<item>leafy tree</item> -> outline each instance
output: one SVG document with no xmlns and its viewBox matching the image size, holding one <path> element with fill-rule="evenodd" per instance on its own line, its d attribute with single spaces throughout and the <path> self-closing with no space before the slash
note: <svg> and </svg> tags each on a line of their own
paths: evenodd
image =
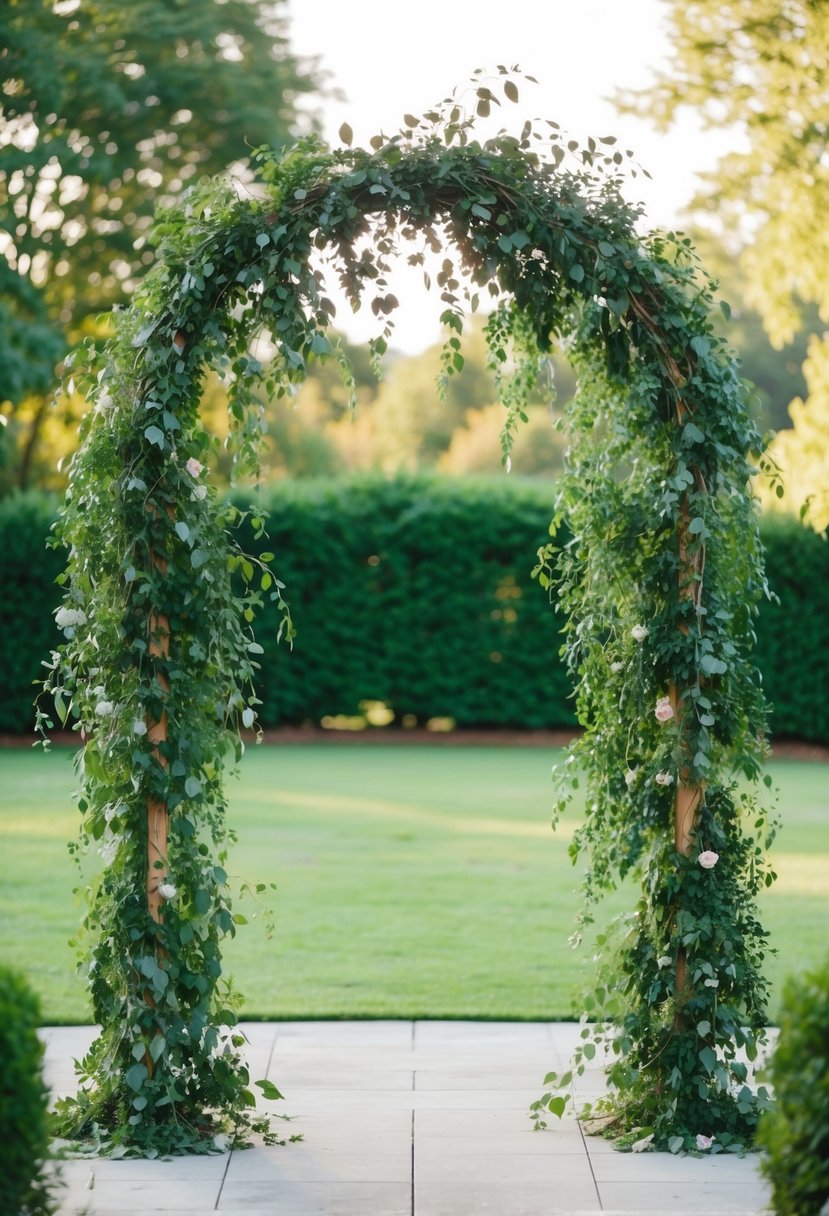
<svg viewBox="0 0 829 1216">
<path fill-rule="evenodd" d="M 748 299 L 759 311 L 773 343 L 778 347 L 794 339 L 811 306 L 817 309 L 819 325 L 829 324 L 829 279 L 824 272 L 829 255 L 829 159 L 826 155 L 829 64 L 829 7 L 807 0 L 667 0 L 668 26 L 674 54 L 651 88 L 623 98 L 621 104 L 653 119 L 661 129 L 668 129 L 684 106 L 694 107 L 710 127 L 733 128 L 744 136 L 704 179 L 694 206 L 714 217 L 725 233 L 743 247 L 739 259 L 746 275 Z M 812 434 L 829 429 L 829 383 L 821 370 L 829 359 L 826 334 L 810 344 L 807 372 L 811 371 L 808 400 L 793 407 L 794 433 L 777 441 L 770 454 L 774 460 L 785 456 L 793 482 L 790 488 L 791 504 L 798 508 L 829 478 L 829 451 L 815 464 Z M 811 473 L 801 484 L 799 468 L 808 462 Z"/>
<path fill-rule="evenodd" d="M 195 0 L 183 5 L 159 0 L 28 0 L 0 5 L 0 107 L 0 253 L 0 402 L 8 402 L 14 454 L 7 452 L 4 479 L 25 484 L 30 477 L 58 363 L 72 340 L 93 329 L 95 315 L 125 297 L 154 256 L 146 244 L 154 210 L 203 175 L 235 165 L 241 174 L 249 145 L 284 143 L 297 120 L 296 100 L 317 86 L 313 66 L 300 62 L 289 51 L 279 10 L 285 0 Z"/>
</svg>

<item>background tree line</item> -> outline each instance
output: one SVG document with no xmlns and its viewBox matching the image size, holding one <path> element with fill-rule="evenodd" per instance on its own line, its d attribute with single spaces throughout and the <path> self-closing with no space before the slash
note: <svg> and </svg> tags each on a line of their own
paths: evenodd
<svg viewBox="0 0 829 1216">
<path fill-rule="evenodd" d="M 55 395 L 57 368 L 80 336 L 104 333 L 106 310 L 126 299 L 153 256 L 149 238 L 154 212 L 200 176 L 230 169 L 244 189 L 248 148 L 263 143 L 282 145 L 315 127 L 313 105 L 324 101 L 326 83 L 317 65 L 291 53 L 284 0 L 203 0 L 185 5 L 159 0 L 42 0 L 24 4 L 13 0 L 0 11 L 0 398 L 7 424 L 0 452 L 0 493 L 28 486 L 62 489 L 61 463 L 73 449 L 85 403 L 71 391 Z M 819 526 L 829 520 L 825 491 L 829 445 L 829 288 L 822 273 L 827 243 L 826 73 L 829 60 L 829 18 L 824 7 L 800 0 L 665 1 L 674 60 L 652 86 L 618 102 L 667 128 L 684 106 L 693 106 L 711 126 L 729 126 L 745 135 L 746 150 L 732 153 L 705 179 L 689 210 L 689 228 L 733 311 L 725 332 L 741 359 L 760 429 L 781 431 L 770 452 L 785 470 L 790 510 L 810 500 L 812 520 Z M 358 409 L 352 416 L 335 367 L 316 366 L 294 402 L 268 404 L 269 442 L 264 477 L 330 475 L 364 470 L 436 469 L 453 474 L 495 472 L 502 466 L 498 437 L 502 419 L 479 328 L 472 326 L 465 343 L 465 370 L 450 380 L 443 401 L 437 387 L 441 368 L 438 348 L 407 358 L 390 351 L 379 382 L 366 350 L 344 343 L 358 383 Z M 575 385 L 563 354 L 558 353 L 512 456 L 515 472 L 549 476 L 562 464 L 563 440 L 555 424 Z M 223 426 L 224 388 L 208 383 L 204 406 L 220 434 Z"/>
</svg>

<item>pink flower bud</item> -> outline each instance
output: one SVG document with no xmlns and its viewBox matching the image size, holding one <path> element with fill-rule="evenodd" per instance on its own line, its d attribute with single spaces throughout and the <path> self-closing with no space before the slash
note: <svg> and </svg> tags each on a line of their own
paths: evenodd
<svg viewBox="0 0 829 1216">
<path fill-rule="evenodd" d="M 714 1137 L 706 1136 L 702 1134 L 697 1134 L 696 1139 L 696 1146 L 699 1151 L 706 1151 L 712 1147 Z"/>
<path fill-rule="evenodd" d="M 674 717 L 674 710 L 669 697 L 661 697 L 657 700 L 654 712 L 657 720 L 661 723 L 669 721 Z"/>
<path fill-rule="evenodd" d="M 718 862 L 719 856 L 715 851 L 707 850 L 700 853 L 698 857 L 698 861 L 701 867 L 708 870 L 713 869 Z"/>
<path fill-rule="evenodd" d="M 196 458 L 192 457 L 186 462 L 186 471 L 194 478 L 198 478 L 203 470 L 203 466 Z"/>
</svg>

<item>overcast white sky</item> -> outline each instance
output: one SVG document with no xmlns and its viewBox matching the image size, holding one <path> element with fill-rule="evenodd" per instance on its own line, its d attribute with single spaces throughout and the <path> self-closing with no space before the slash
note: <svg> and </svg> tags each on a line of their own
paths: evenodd
<svg viewBox="0 0 829 1216">
<path fill-rule="evenodd" d="M 676 225 L 682 207 L 693 194 L 696 172 L 711 166 L 730 143 L 724 133 L 704 132 L 690 113 L 667 136 L 659 136 L 645 121 L 618 115 L 610 99 L 616 88 L 647 85 L 654 67 L 665 62 L 669 48 L 664 28 L 665 5 L 659 0 L 453 0 L 419 0 L 406 6 L 391 0 L 287 0 L 291 47 L 299 55 L 316 55 L 346 99 L 323 104 L 324 135 L 333 144 L 343 120 L 353 127 L 355 144 L 363 145 L 382 128 L 387 134 L 398 129 L 404 112 L 419 114 L 468 80 L 474 69 L 517 64 L 540 83 L 522 86 L 519 104 L 503 107 L 492 130 L 504 125 L 519 130 L 526 118 L 552 118 L 576 138 L 614 134 L 651 174 L 651 181 L 639 175 L 626 192 L 630 200 L 644 203 L 649 227 Z M 438 300 L 429 300 L 418 275 L 394 284 L 401 306 L 394 345 L 413 352 L 438 338 Z M 357 341 L 374 334 L 377 325 L 367 310 L 352 319 L 350 309 L 338 308 L 336 324 Z"/>
</svg>

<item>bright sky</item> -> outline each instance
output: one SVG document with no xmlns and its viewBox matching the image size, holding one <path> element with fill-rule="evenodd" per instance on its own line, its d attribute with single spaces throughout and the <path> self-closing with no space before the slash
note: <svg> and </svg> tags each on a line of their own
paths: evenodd
<svg viewBox="0 0 829 1216">
<path fill-rule="evenodd" d="M 405 6 L 390 0 L 287 0 L 291 48 L 299 55 L 315 55 L 346 100 L 324 102 L 322 113 L 325 139 L 336 145 L 343 120 L 353 128 L 355 145 L 366 146 L 369 138 L 382 129 L 388 134 L 400 128 L 404 111 L 418 115 L 467 82 L 474 69 L 518 65 L 540 83 L 523 85 L 518 105 L 505 104 L 485 135 L 505 126 L 517 133 L 526 118 L 552 118 L 575 137 L 615 135 L 652 177 L 637 176 L 625 192 L 630 200 L 644 203 L 649 228 L 677 225 L 680 211 L 694 191 L 696 173 L 710 167 L 730 142 L 723 133 L 704 132 L 690 113 L 668 135 L 660 136 L 643 120 L 618 115 L 609 99 L 618 87 L 642 87 L 668 55 L 663 0 L 467 0 L 420 0 Z M 438 300 L 428 297 L 419 273 L 402 268 L 393 288 L 401 301 L 394 345 L 411 353 L 438 339 Z M 366 340 L 378 328 L 368 309 L 353 317 L 348 305 L 338 308 L 335 324 L 356 341 Z"/>
</svg>

